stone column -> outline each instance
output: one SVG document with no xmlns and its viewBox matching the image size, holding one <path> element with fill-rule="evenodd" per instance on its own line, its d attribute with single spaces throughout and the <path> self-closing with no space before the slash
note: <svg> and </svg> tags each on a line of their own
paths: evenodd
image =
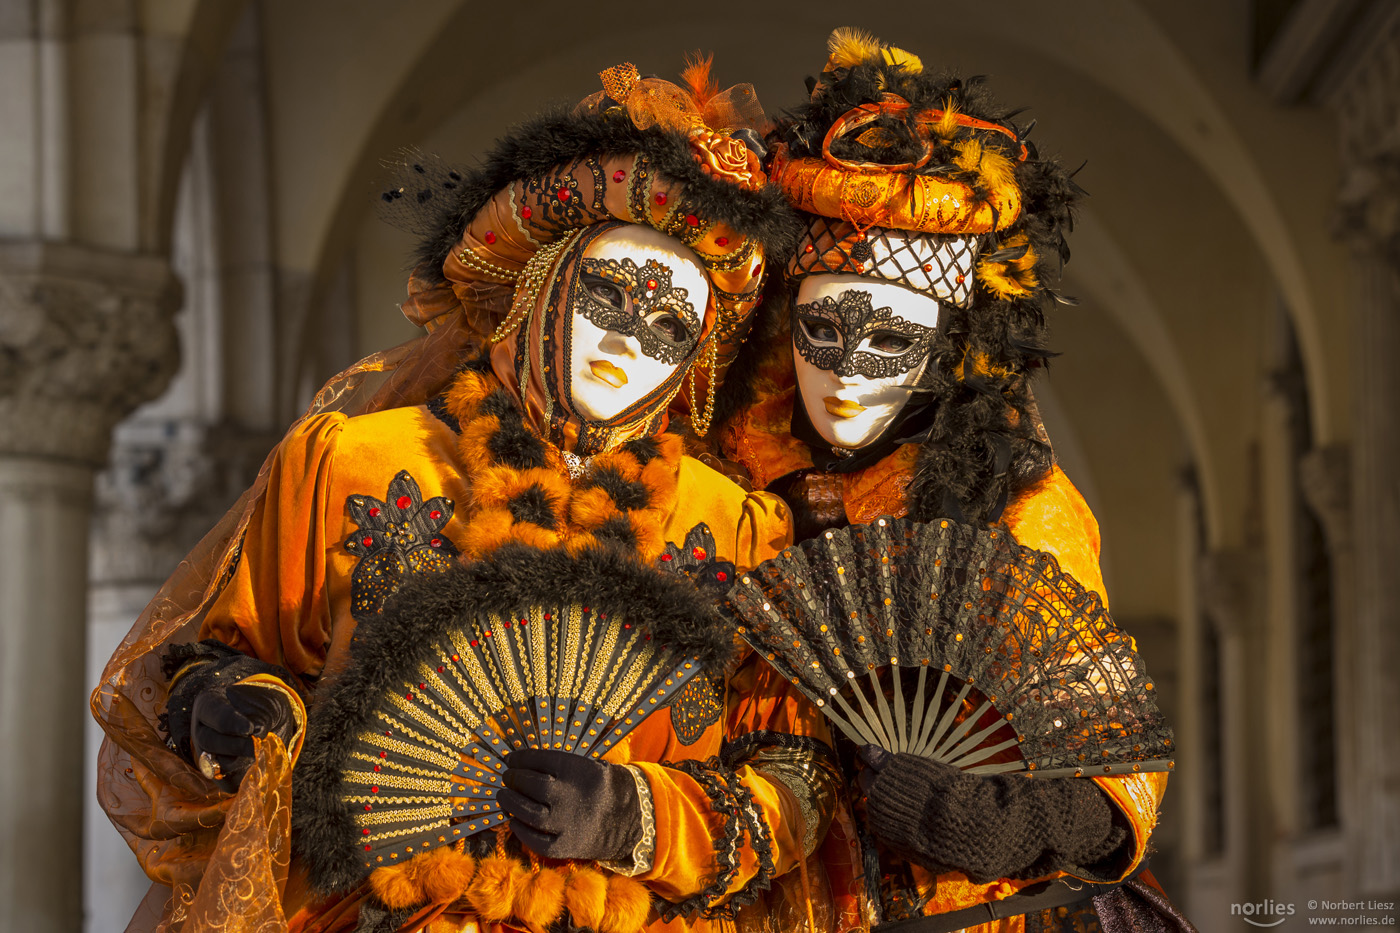
<svg viewBox="0 0 1400 933">
<path fill-rule="evenodd" d="M 1370 155 L 1353 166 L 1345 183 L 1342 201 L 1343 226 L 1354 255 L 1353 322 L 1353 438 L 1351 481 L 1355 587 L 1352 632 L 1355 649 L 1351 728 L 1356 730 L 1357 768 L 1353 783 L 1360 841 L 1358 864 L 1362 894 L 1381 896 L 1400 893 L 1400 706 L 1400 521 L 1400 325 L 1400 142 L 1398 138 L 1387 151 Z M 1400 109 L 1399 89 L 1392 94 Z"/>
<path fill-rule="evenodd" d="M 0 744 L 12 758 L 0 772 L 0 928 L 58 933 L 81 929 L 83 825 L 83 730 L 85 725 L 88 549 L 93 473 L 106 459 L 113 425 L 163 388 L 179 361 L 171 319 L 180 290 L 166 260 L 44 241 L 0 242 Z"/>
</svg>

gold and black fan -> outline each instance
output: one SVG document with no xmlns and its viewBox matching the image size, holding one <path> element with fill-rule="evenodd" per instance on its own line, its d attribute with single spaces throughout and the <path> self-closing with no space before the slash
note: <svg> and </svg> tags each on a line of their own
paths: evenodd
<svg viewBox="0 0 1400 933">
<path fill-rule="evenodd" d="M 594 549 L 577 554 L 507 547 L 488 561 L 415 577 L 386 604 L 382 614 L 359 625 L 351 651 L 351 663 L 316 707 L 295 778 L 294 829 L 314 887 L 325 892 L 347 888 L 373 870 L 493 828 L 507 820 L 496 801 L 505 756 L 514 749 L 545 748 L 600 758 L 707 666 L 723 662 L 731 649 L 713 603 L 683 576 L 646 567 L 620 550 Z"/>
<path fill-rule="evenodd" d="M 828 531 L 786 551 L 737 580 L 724 609 L 745 639 L 822 710 L 852 742 L 931 758 L 978 774 L 1021 772 L 1036 776 L 1083 776 L 1172 769 L 1172 735 L 1155 702 L 1154 689 L 1130 638 L 1114 625 L 1098 596 L 1061 570 L 1052 555 L 1018 545 L 1004 528 L 976 527 L 946 520 L 925 524 L 885 517 L 869 525 Z"/>
</svg>

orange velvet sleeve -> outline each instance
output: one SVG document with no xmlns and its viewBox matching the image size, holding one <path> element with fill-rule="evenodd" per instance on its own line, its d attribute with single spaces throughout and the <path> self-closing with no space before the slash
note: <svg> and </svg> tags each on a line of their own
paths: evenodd
<svg viewBox="0 0 1400 933">
<path fill-rule="evenodd" d="M 657 833 L 656 853 L 650 870 L 636 876 L 669 901 L 677 902 L 700 893 L 726 868 L 715 846 L 734 836 L 729 820 L 738 817 L 715 805 L 702 782 L 687 773 L 658 763 L 633 762 L 646 776 L 652 792 Z M 804 803 L 783 782 L 766 776 L 759 767 L 741 763 L 726 780 L 743 785 L 764 828 L 757 834 L 746 825 L 739 834 L 735 861 L 737 866 L 723 894 L 729 897 L 753 881 L 763 867 L 759 849 L 771 860 L 773 878 L 793 870 L 809 849 L 808 826 L 815 821 L 825 826 L 832 814 L 819 811 L 835 806 L 835 789 L 814 788 Z M 819 711 L 770 668 L 751 653 L 728 683 L 730 698 L 725 734 L 732 740 L 753 732 L 768 731 L 813 737 L 829 744 L 830 738 Z"/>
<path fill-rule="evenodd" d="M 340 542 L 328 540 L 324 516 L 341 514 L 342 505 L 330 503 L 332 470 L 336 446 L 346 421 L 342 414 L 326 414 L 309 419 L 288 434 L 276 453 L 268 478 L 267 494 L 248 522 L 238 565 L 228 585 L 208 612 L 200 637 L 217 639 L 242 652 L 283 666 L 298 676 L 319 676 L 331 641 L 331 614 L 327 589 L 327 555 Z"/>
</svg>

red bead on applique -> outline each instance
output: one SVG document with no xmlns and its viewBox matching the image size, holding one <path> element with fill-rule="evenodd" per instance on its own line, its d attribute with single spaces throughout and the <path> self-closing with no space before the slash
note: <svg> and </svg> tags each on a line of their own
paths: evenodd
<svg viewBox="0 0 1400 933">
<path fill-rule="evenodd" d="M 728 245 L 729 241 L 727 237 L 720 237 L 716 238 L 715 242 L 717 246 L 724 247 Z"/>
<path fill-rule="evenodd" d="M 567 187 L 559 188 L 558 195 L 559 200 L 566 201 L 570 199 L 571 193 Z"/>
<path fill-rule="evenodd" d="M 406 509 L 411 505 L 412 501 L 410 497 L 406 495 L 402 495 L 396 500 L 396 504 L 399 509 Z"/>
<path fill-rule="evenodd" d="M 668 199 L 666 193 L 657 193 L 654 197 L 655 203 L 658 205 L 665 205 Z"/>
<path fill-rule="evenodd" d="M 688 214 L 686 218 L 687 225 L 694 227 L 698 226 L 700 222 L 698 217 L 693 214 Z"/>
<path fill-rule="evenodd" d="M 484 239 L 487 244 L 494 244 L 496 241 L 496 234 L 492 231 L 487 231 L 484 236 Z"/>
<path fill-rule="evenodd" d="M 613 173 L 612 180 L 616 183 L 620 183 L 625 180 L 626 174 L 623 170 L 618 170 Z"/>
<path fill-rule="evenodd" d="M 522 218 L 527 219 L 532 218 L 532 209 L 528 206 L 522 208 L 520 212 Z"/>
</svg>

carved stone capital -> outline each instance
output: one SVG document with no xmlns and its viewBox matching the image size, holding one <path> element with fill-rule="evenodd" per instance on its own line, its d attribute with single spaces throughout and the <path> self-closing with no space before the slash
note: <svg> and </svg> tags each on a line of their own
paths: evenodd
<svg viewBox="0 0 1400 933">
<path fill-rule="evenodd" d="M 0 241 L 0 455 L 62 459 L 98 465 L 106 459 L 114 425 L 165 388 L 179 363 L 178 341 L 172 318 L 180 303 L 181 287 L 165 257 L 125 254 L 68 244 L 34 241 Z"/>
<path fill-rule="evenodd" d="M 1338 196 L 1337 219 L 1339 236 L 1362 255 L 1373 255 L 1393 264 L 1400 256 L 1400 148 L 1367 157 L 1346 168 Z"/>
<path fill-rule="evenodd" d="M 1298 466 L 1298 477 L 1300 489 L 1305 501 L 1317 516 L 1323 527 L 1329 549 L 1335 554 L 1350 546 L 1353 535 L 1351 509 L 1351 452 L 1348 445 L 1334 444 L 1311 450 L 1300 459 Z"/>
<path fill-rule="evenodd" d="M 1258 589 L 1261 576 L 1261 561 L 1256 551 L 1242 549 L 1228 549 L 1209 552 L 1200 557 L 1197 572 L 1198 595 L 1201 608 L 1215 623 L 1221 633 L 1241 633 L 1250 627 L 1258 601 Z"/>
<path fill-rule="evenodd" d="M 90 575 L 94 584 L 162 581 L 253 481 L 263 461 L 278 439 L 274 435 L 244 431 L 230 425 L 206 426 L 193 421 L 122 424 L 112 448 L 108 468 L 97 475 L 90 547 Z"/>
</svg>

